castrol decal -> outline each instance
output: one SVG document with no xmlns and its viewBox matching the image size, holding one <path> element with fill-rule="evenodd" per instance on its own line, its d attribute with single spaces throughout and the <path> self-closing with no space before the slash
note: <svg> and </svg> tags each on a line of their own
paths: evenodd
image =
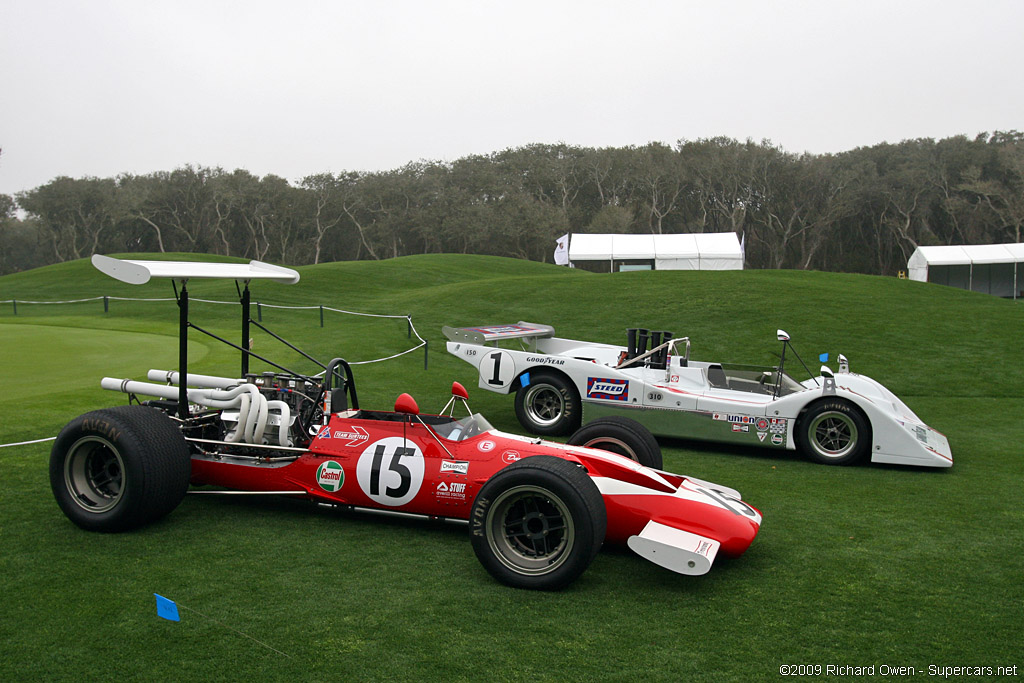
<svg viewBox="0 0 1024 683">
<path fill-rule="evenodd" d="M 345 477 L 344 471 L 339 463 L 332 461 L 325 461 L 317 468 L 317 484 L 324 490 L 328 492 L 336 492 L 342 487 Z"/>
</svg>

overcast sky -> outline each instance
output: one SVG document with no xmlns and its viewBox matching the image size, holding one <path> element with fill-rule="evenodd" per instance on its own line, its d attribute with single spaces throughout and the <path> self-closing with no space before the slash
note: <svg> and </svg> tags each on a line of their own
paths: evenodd
<svg viewBox="0 0 1024 683">
<path fill-rule="evenodd" d="M 790 152 L 836 152 L 886 141 L 1024 128 L 1024 2 L 1017 0 L 754 1 L 626 0 L 467 1 L 441 0 L 249 0 L 234 2 L 217 0 L 0 0 L 0 193 L 11 194 L 44 184 L 57 176 L 111 176 L 173 169 L 186 164 L 243 168 L 259 175 L 275 173 L 295 182 L 311 172 L 387 170 L 418 159 L 447 160 L 538 142 L 602 147 L 717 136 L 771 140 Z"/>
</svg>

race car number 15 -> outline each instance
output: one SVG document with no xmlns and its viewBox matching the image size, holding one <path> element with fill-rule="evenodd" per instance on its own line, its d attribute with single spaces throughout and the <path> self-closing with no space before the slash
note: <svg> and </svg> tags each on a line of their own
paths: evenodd
<svg viewBox="0 0 1024 683">
<path fill-rule="evenodd" d="M 387 437 L 368 446 L 360 456 L 356 468 L 357 480 L 362 491 L 373 501 L 383 506 L 401 506 L 412 500 L 419 491 L 423 481 L 425 468 L 423 455 L 417 444 L 402 437 Z"/>
</svg>

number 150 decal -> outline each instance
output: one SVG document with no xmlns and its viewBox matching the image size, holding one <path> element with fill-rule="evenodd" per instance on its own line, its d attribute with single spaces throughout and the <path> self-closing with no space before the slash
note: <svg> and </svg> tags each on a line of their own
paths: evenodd
<svg viewBox="0 0 1024 683">
<path fill-rule="evenodd" d="M 417 444 L 402 437 L 388 437 L 369 445 L 360 456 L 356 468 L 357 481 L 362 491 L 376 503 L 386 506 L 401 506 L 411 501 L 419 491 L 424 478 L 425 465 L 423 455 Z"/>
</svg>

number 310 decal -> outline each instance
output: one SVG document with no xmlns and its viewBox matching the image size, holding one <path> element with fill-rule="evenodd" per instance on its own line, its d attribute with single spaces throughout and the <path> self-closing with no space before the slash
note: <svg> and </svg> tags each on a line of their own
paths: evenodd
<svg viewBox="0 0 1024 683">
<path fill-rule="evenodd" d="M 401 506 L 411 501 L 419 491 L 423 481 L 425 468 L 423 455 L 417 444 L 402 437 L 387 437 L 368 446 L 360 456 L 356 468 L 357 481 L 362 491 L 376 503 L 387 506 Z"/>
</svg>

